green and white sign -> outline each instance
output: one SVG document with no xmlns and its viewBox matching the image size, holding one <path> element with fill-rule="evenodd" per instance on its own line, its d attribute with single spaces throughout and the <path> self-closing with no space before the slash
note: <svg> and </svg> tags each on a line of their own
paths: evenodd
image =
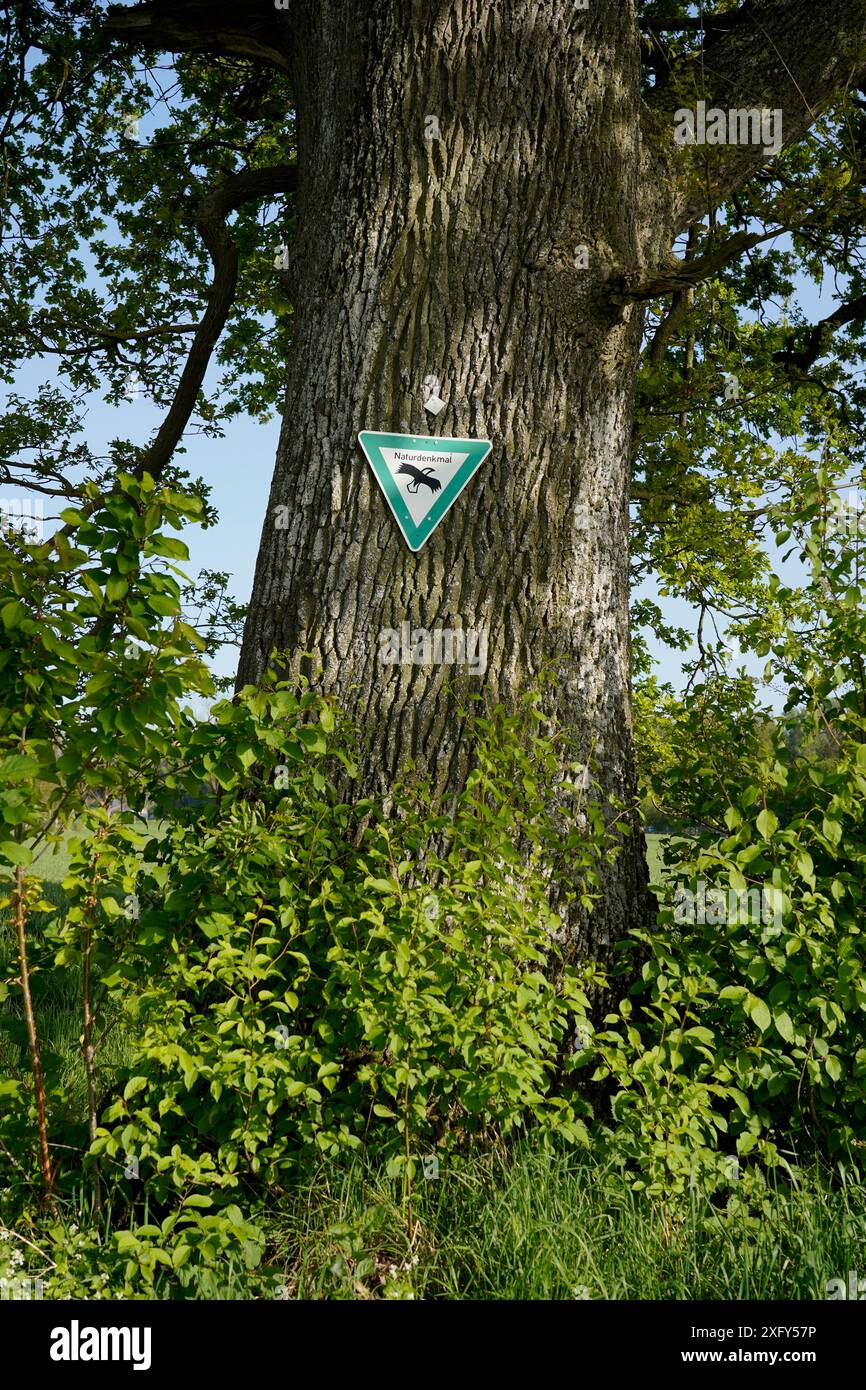
<svg viewBox="0 0 866 1390">
<path fill-rule="evenodd" d="M 391 510 L 411 551 L 419 551 L 456 500 L 492 448 L 490 441 L 393 434 L 362 430 L 358 437 L 360 444 Z"/>
</svg>

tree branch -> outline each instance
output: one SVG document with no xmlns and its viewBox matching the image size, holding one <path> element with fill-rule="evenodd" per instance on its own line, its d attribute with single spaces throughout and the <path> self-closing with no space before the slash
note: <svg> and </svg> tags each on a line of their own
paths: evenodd
<svg viewBox="0 0 866 1390">
<path fill-rule="evenodd" d="M 30 463 L 25 460 L 0 459 L 0 483 L 5 486 L 20 486 L 27 490 L 51 497 L 73 498 L 78 495 L 76 488 L 62 473 L 39 462 Z M 29 476 L 17 477 L 12 473 L 16 469 Z M 3 503 L 0 499 L 0 514 L 3 510 Z M 45 481 L 50 478 L 55 480 L 53 484 Z"/>
<path fill-rule="evenodd" d="M 864 320 L 866 316 L 866 293 L 841 305 L 832 313 L 811 327 L 801 348 L 780 350 L 773 354 L 773 360 L 785 366 L 792 367 L 805 372 L 822 356 L 828 351 L 835 329 L 847 323 Z"/>
<path fill-rule="evenodd" d="M 641 30 L 652 35 L 659 35 L 669 32 L 686 32 L 723 33 L 728 32 L 737 27 L 750 16 L 753 7 L 751 0 L 747 0 L 740 10 L 702 16 L 685 16 L 678 19 L 666 19 L 648 18 L 637 21 Z"/>
<path fill-rule="evenodd" d="M 662 362 L 669 343 L 674 333 L 687 317 L 691 307 L 687 292 L 679 291 L 674 296 L 669 310 L 660 320 L 649 344 L 647 352 L 647 359 L 651 366 L 659 366 Z"/>
<path fill-rule="evenodd" d="M 288 71 L 289 59 L 285 18 L 275 7 L 273 0 L 149 0 L 149 3 L 128 6 L 112 5 L 108 9 L 102 32 L 113 41 L 134 46 L 171 52 L 190 51 L 207 54 L 240 56 L 264 62 L 283 71 Z"/>
<path fill-rule="evenodd" d="M 55 312 L 39 311 L 15 323 L 4 325 L 7 337 L 18 334 L 27 341 L 35 352 L 66 357 L 88 356 L 100 350 L 109 351 L 129 342 L 140 342 L 154 339 L 195 333 L 198 327 L 196 323 L 162 324 L 139 330 L 117 330 L 99 327 L 91 323 L 76 322 Z M 72 347 L 68 338 L 75 333 L 89 340 Z M 47 335 L 52 333 L 64 335 L 62 341 L 53 340 Z"/>
<path fill-rule="evenodd" d="M 786 146 L 804 136 L 822 110 L 850 86 L 858 84 L 866 71 L 866 0 L 756 0 L 742 7 L 732 27 L 699 50 L 673 62 L 664 80 L 649 95 L 644 106 L 644 136 L 647 148 L 658 152 L 648 171 L 649 180 L 675 179 L 671 211 L 674 235 L 722 203 L 769 159 L 762 142 L 677 147 L 674 143 L 674 112 L 695 107 L 698 99 L 723 110 L 781 112 L 782 143 Z"/>
<path fill-rule="evenodd" d="M 669 265 L 631 270 L 610 280 L 607 296 L 611 303 L 623 305 L 689 289 L 712 275 L 755 245 L 780 235 L 779 228 L 770 232 L 760 233 L 738 232 L 704 255 L 691 260 L 678 260 L 672 257 Z"/>
<path fill-rule="evenodd" d="M 210 255 L 214 269 L 205 313 L 197 330 L 170 409 L 152 444 L 146 451 L 135 470 L 137 477 L 147 472 L 157 479 L 170 461 L 191 416 L 215 346 L 223 329 L 234 299 L 238 274 L 238 250 L 225 224 L 228 214 L 244 203 L 271 194 L 293 192 L 297 186 L 297 166 L 292 164 L 247 170 L 231 175 L 205 195 L 198 208 L 196 226 Z"/>
</svg>

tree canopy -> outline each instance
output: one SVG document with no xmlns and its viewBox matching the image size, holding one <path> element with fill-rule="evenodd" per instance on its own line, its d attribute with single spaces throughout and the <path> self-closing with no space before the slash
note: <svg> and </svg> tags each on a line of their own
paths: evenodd
<svg viewBox="0 0 866 1390">
<path fill-rule="evenodd" d="M 244 7 L 179 3 L 106 7 L 91 0 L 19 1 L 4 6 L 1 149 L 3 190 L 0 253 L 0 369 L 10 390 L 0 425 L 0 477 L 5 484 L 70 501 L 88 478 L 105 490 L 118 466 L 181 478 L 185 436 L 218 432 L 237 411 L 263 418 L 279 406 L 292 330 L 291 247 L 296 183 L 294 94 L 280 38 L 281 11 L 264 0 Z M 769 588 L 765 528 L 805 495 L 819 459 L 838 484 L 857 476 L 864 439 L 862 185 L 866 116 L 862 5 L 722 4 L 709 16 L 686 4 L 654 3 L 638 6 L 644 74 L 644 139 L 679 236 L 674 255 L 640 267 L 611 267 L 611 296 L 649 302 L 634 451 L 633 576 L 655 575 L 661 593 L 685 597 L 697 612 L 702 661 L 712 661 L 713 620 L 783 622 Z M 757 147 L 706 144 L 681 151 L 677 166 L 658 124 L 705 93 L 721 108 L 744 101 L 780 111 L 785 149 L 768 159 Z M 108 457 L 95 457 L 85 441 L 88 397 L 120 400 L 132 382 L 165 412 L 154 439 L 116 439 Z M 638 603 L 636 618 L 676 643 L 686 642 L 653 603 Z M 829 303 L 814 313 L 817 286 Z"/>
</svg>

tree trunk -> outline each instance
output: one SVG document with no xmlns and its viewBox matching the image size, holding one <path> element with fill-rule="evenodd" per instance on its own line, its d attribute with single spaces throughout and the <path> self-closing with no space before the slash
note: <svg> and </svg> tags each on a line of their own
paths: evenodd
<svg viewBox="0 0 866 1390">
<path fill-rule="evenodd" d="M 556 664 L 549 713 L 572 734 L 574 757 L 597 757 L 605 796 L 633 804 L 635 781 L 629 696 L 628 499 L 633 397 L 640 337 L 639 312 L 606 305 L 604 283 L 615 271 L 653 258 L 638 202 L 640 81 L 637 31 L 631 2 L 579 9 L 573 0 L 451 0 L 443 6 L 408 0 L 295 0 L 288 17 L 298 115 L 300 182 L 297 235 L 288 279 L 296 321 L 282 432 L 240 665 L 239 684 L 259 679 L 273 649 L 312 654 L 307 668 L 356 718 L 364 734 L 364 792 L 382 790 L 409 755 L 432 772 L 444 793 L 460 788 L 467 771 L 461 712 L 468 691 L 511 705 L 542 667 Z M 360 429 L 490 439 L 493 451 L 423 549 L 409 551 L 355 441 Z M 644 921 L 650 905 L 642 839 L 636 834 L 607 873 L 601 908 L 571 925 L 573 955 L 603 958 L 626 927 Z M 488 642 L 486 673 L 445 665 L 382 665 L 379 634 L 407 622 L 413 627 L 485 629 Z M 435 420 L 423 410 L 425 377 L 438 377 L 446 407 Z"/>
</svg>

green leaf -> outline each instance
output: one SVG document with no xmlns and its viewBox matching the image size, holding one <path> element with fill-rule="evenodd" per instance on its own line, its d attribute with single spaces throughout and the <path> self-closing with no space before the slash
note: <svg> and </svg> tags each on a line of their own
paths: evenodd
<svg viewBox="0 0 866 1390">
<path fill-rule="evenodd" d="M 772 1020 L 770 1011 L 766 1003 L 756 996 L 749 994 L 744 1006 L 747 1013 L 758 1028 L 763 1032 L 769 1028 Z"/>
<path fill-rule="evenodd" d="M 749 991 L 743 986 L 725 986 L 719 993 L 719 999 L 729 999 L 739 1001 L 745 998 Z"/>
<path fill-rule="evenodd" d="M 11 630 L 15 627 L 22 621 L 26 614 L 26 610 L 25 606 L 21 601 L 16 599 L 6 603 L 0 610 L 0 619 L 7 630 Z"/>
<path fill-rule="evenodd" d="M 842 835 L 842 827 L 840 823 L 832 818 L 824 817 L 822 824 L 823 833 L 827 840 L 835 847 L 840 843 Z"/>
<path fill-rule="evenodd" d="M 763 839 L 770 839 L 773 835 L 778 827 L 778 818 L 775 813 L 765 808 L 759 814 L 756 819 L 757 828 Z"/>
<path fill-rule="evenodd" d="M 308 751 L 315 752 L 325 752 L 327 747 L 326 740 L 322 729 L 309 726 L 304 726 L 297 729 L 297 735 Z"/>
<path fill-rule="evenodd" d="M 32 862 L 32 852 L 27 846 L 13 841 L 0 842 L 0 854 L 12 864 L 18 866 L 29 866 Z"/>
<path fill-rule="evenodd" d="M 40 773 L 40 764 L 36 759 L 24 754 L 13 754 L 6 757 L 0 758 L 0 785 L 31 780 Z"/>
</svg>

